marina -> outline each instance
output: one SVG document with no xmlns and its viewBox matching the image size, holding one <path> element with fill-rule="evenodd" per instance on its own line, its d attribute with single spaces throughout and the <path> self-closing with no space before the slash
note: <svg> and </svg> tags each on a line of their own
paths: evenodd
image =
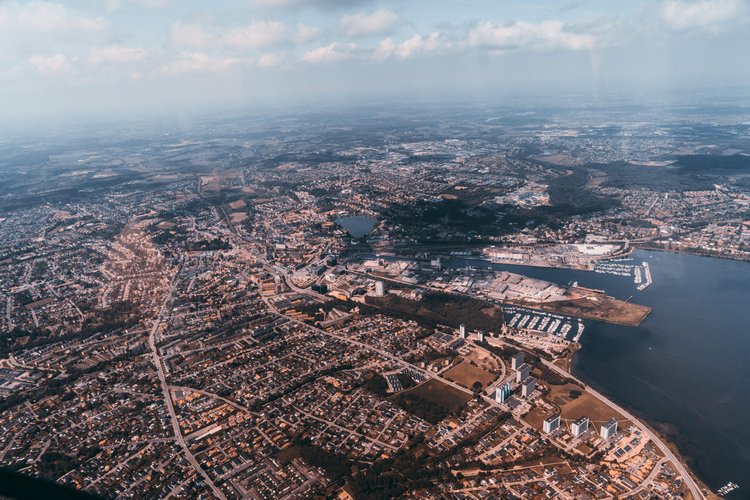
<svg viewBox="0 0 750 500">
<path fill-rule="evenodd" d="M 531 332 L 542 335 L 551 335 L 577 342 L 580 338 L 585 328 L 583 322 L 575 318 L 552 314 L 516 306 L 504 306 L 504 312 L 508 327 L 519 330 Z"/>
<path fill-rule="evenodd" d="M 632 277 L 637 290 L 642 291 L 648 287 L 653 283 L 651 272 L 648 262 L 644 261 L 635 264 L 633 259 L 616 259 L 618 260 L 598 261 L 593 272 L 600 274 L 605 274 L 624 277 Z"/>
<path fill-rule="evenodd" d="M 641 302 L 652 307 L 654 312 L 639 327 L 625 327 L 589 321 L 573 364 L 573 374 L 643 417 L 667 435 L 693 465 L 698 476 L 723 497 L 731 499 L 748 498 L 746 481 L 750 476 L 750 461 L 746 451 L 750 445 L 750 433 L 742 424 L 750 411 L 748 399 L 742 396 L 748 376 L 747 355 L 750 345 L 746 326 L 750 320 L 747 305 L 750 301 L 750 266 L 743 262 L 675 253 L 638 250 L 632 257 L 642 270 L 642 285 L 650 283 L 642 292 Z M 590 287 L 602 288 L 615 295 L 626 296 L 632 291 L 632 283 L 612 274 L 567 272 L 568 279 L 575 279 Z M 561 280 L 564 274 L 552 269 L 549 275 Z M 701 293 L 696 293 L 696 284 L 700 284 Z M 726 381 L 737 381 L 733 386 Z"/>
</svg>

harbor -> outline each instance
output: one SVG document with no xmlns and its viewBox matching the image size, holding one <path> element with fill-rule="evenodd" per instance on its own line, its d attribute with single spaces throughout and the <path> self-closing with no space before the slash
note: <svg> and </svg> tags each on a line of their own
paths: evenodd
<svg viewBox="0 0 750 500">
<path fill-rule="evenodd" d="M 549 335 L 556 336 L 569 341 L 578 342 L 582 335 L 585 328 L 582 320 L 575 318 L 543 312 L 527 308 L 510 305 L 503 308 L 506 322 L 509 328 L 530 332 L 542 335 Z"/>
<path fill-rule="evenodd" d="M 600 274 L 607 274 L 615 276 L 628 277 L 632 277 L 638 291 L 643 291 L 653 283 L 650 267 L 647 261 L 643 261 L 635 264 L 633 259 L 614 259 L 616 260 L 602 261 L 597 262 L 593 272 Z"/>
</svg>

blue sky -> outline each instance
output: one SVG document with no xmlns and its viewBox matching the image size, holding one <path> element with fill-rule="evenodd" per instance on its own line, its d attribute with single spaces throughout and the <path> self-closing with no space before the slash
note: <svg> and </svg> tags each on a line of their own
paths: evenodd
<svg viewBox="0 0 750 500">
<path fill-rule="evenodd" d="M 366 0 L 240 0 L 188 1 L 166 0 L 82 0 L 62 2 L 0 0 L 0 112 L 10 117 L 147 110 L 165 112 L 191 107 L 302 105 L 332 101 L 349 102 L 450 96 L 476 98 L 523 92 L 545 96 L 571 90 L 595 96 L 613 92 L 668 92 L 675 88 L 744 85 L 750 80 L 750 2 L 746 0 L 541 1 L 537 0 L 388 1 Z"/>
</svg>

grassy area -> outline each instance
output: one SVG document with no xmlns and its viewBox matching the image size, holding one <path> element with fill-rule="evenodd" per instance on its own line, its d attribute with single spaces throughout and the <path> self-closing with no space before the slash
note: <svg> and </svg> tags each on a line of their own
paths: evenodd
<svg viewBox="0 0 750 500">
<path fill-rule="evenodd" d="M 482 384 L 482 387 L 486 387 L 496 379 L 495 375 L 464 360 L 444 373 L 445 378 L 465 387 L 471 389 L 474 383 L 478 381 Z"/>
<path fill-rule="evenodd" d="M 410 413 L 434 424 L 448 416 L 458 412 L 472 396 L 467 394 L 444 383 L 433 379 L 410 390 L 404 391 L 393 397 L 393 402 Z"/>
<path fill-rule="evenodd" d="M 430 292 L 425 295 L 422 300 L 418 301 L 403 298 L 393 295 L 388 295 L 384 297 L 367 297 L 367 303 L 384 311 L 385 313 L 408 319 L 413 319 L 429 326 L 435 326 L 439 324 L 447 325 L 457 328 L 462 322 L 471 330 L 482 330 L 494 332 L 499 332 L 502 324 L 502 316 L 501 309 L 493 304 L 469 297 L 437 292 Z"/>
<path fill-rule="evenodd" d="M 650 307 L 620 300 L 613 297 L 579 288 L 572 288 L 569 292 L 570 300 L 566 300 L 533 304 L 528 304 L 532 307 L 553 313 L 590 319 L 626 326 L 638 326 L 648 315 L 651 311 Z"/>
<path fill-rule="evenodd" d="M 587 392 L 582 390 L 577 385 L 570 384 L 559 386 L 550 386 L 550 392 L 549 399 L 561 408 L 561 419 L 568 421 L 572 421 L 577 419 L 582 416 L 587 416 L 598 431 L 599 426 L 614 417 L 619 421 L 624 423 L 628 420 L 623 416 L 598 399 Z"/>
</svg>

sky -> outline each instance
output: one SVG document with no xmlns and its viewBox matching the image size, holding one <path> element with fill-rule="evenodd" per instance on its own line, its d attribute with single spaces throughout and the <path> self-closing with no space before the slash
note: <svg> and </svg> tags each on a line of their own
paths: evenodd
<svg viewBox="0 0 750 500">
<path fill-rule="evenodd" d="M 477 100 L 526 94 L 551 98 L 567 91 L 600 98 L 617 92 L 670 94 L 678 89 L 741 86 L 750 84 L 750 0 L 463 0 L 459 1 L 419 0 L 73 0 L 64 2 L 0 0 L 0 121 L 124 113 L 165 113 L 192 108 L 307 107 L 336 102 L 353 104 L 393 100 L 463 98 Z"/>
</svg>

